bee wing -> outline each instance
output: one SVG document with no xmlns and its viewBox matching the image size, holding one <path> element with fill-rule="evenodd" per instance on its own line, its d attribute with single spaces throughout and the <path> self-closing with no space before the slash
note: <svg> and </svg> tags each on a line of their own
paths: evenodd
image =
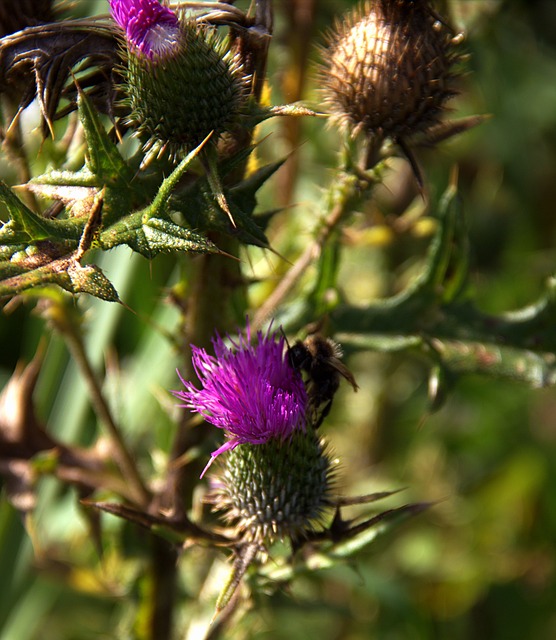
<svg viewBox="0 0 556 640">
<path fill-rule="evenodd" d="M 359 388 L 351 371 L 336 357 L 333 357 L 328 360 L 328 364 L 347 380 L 351 385 L 356 392 Z"/>
</svg>

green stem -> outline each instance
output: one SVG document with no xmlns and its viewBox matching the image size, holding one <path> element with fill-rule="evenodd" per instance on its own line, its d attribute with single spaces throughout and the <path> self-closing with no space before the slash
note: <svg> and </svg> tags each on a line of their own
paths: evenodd
<svg viewBox="0 0 556 640">
<path fill-rule="evenodd" d="M 300 256 L 254 315 L 251 324 L 254 331 L 258 330 L 267 320 L 273 316 L 276 310 L 297 284 L 309 266 L 319 258 L 326 242 L 341 223 L 354 209 L 359 201 L 366 198 L 373 183 L 371 173 L 364 179 L 353 174 L 342 173 L 333 180 L 326 199 L 327 206 L 329 213 L 321 223 L 314 239 Z"/>
<path fill-rule="evenodd" d="M 192 380 L 196 378 L 191 359 L 191 345 L 209 348 L 216 331 L 223 332 L 233 329 L 244 317 L 247 306 L 245 289 L 240 269 L 240 263 L 220 255 L 202 255 L 191 262 L 186 277 L 189 288 L 187 292 L 187 302 L 183 311 L 183 359 L 180 371 L 184 379 Z M 162 505 L 172 510 L 175 516 L 180 518 L 186 513 L 191 503 L 193 489 L 204 465 L 203 461 L 185 466 L 170 464 L 167 476 L 167 484 L 161 496 Z M 193 448 L 198 447 L 210 436 L 210 430 L 201 427 L 193 428 L 190 421 L 192 416 L 188 411 L 183 411 L 171 456 L 171 461 L 177 460 Z M 225 244 L 224 251 L 237 253 L 238 248 L 235 241 L 223 238 L 218 241 L 220 248 Z"/>
<path fill-rule="evenodd" d="M 244 294 L 239 264 L 227 257 L 218 255 L 203 255 L 189 262 L 182 284 L 188 295 L 179 306 L 182 311 L 183 340 L 181 373 L 184 379 L 195 380 L 191 357 L 191 344 L 209 348 L 215 330 L 221 331 L 229 329 L 237 319 L 229 312 L 234 306 L 233 300 L 239 289 L 242 299 Z M 164 486 L 151 505 L 152 510 L 168 510 L 176 519 L 186 519 L 193 497 L 193 490 L 197 483 L 204 461 L 194 464 L 178 464 L 193 448 L 200 447 L 211 431 L 200 426 L 192 427 L 191 412 L 183 410 L 170 457 Z M 177 557 L 175 548 L 161 539 L 153 548 L 152 561 L 153 598 L 150 630 L 152 640 L 170 639 L 177 574 Z M 225 248 L 229 252 L 237 252 L 237 247 L 233 248 L 231 240 Z M 219 246 L 226 242 L 222 239 Z M 245 310 L 245 301 L 241 305 Z"/>
</svg>

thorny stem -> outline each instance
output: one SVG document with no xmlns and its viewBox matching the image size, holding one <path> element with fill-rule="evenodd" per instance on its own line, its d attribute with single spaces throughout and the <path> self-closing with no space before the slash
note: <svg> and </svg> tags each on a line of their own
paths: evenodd
<svg viewBox="0 0 556 640">
<path fill-rule="evenodd" d="M 330 212 L 322 222 L 314 240 L 308 246 L 254 315 L 251 322 L 252 331 L 257 331 L 273 315 L 275 311 L 296 285 L 308 267 L 319 258 L 323 247 L 329 238 L 346 216 L 350 214 L 359 200 L 366 195 L 373 182 L 371 173 L 364 179 L 353 174 L 342 174 L 341 178 L 334 180 L 328 194 L 328 201 L 331 207 Z"/>
<path fill-rule="evenodd" d="M 129 485 L 137 505 L 147 507 L 150 501 L 150 495 L 138 471 L 133 457 L 129 451 L 117 425 L 114 420 L 100 386 L 99 382 L 86 353 L 83 342 L 77 332 L 69 323 L 65 323 L 63 334 L 67 341 L 68 347 L 73 357 L 81 371 L 89 390 L 90 397 L 95 413 L 106 427 L 115 448 L 115 458 L 124 478 Z"/>
</svg>

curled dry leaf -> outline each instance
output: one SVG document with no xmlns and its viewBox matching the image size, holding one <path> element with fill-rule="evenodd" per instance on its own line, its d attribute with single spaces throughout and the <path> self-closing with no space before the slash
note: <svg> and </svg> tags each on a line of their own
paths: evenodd
<svg viewBox="0 0 556 640">
<path fill-rule="evenodd" d="M 114 26 L 93 20 L 73 20 L 30 27 L 0 39 L 0 92 L 8 95 L 19 103 L 19 108 L 14 120 L 37 97 L 45 125 L 45 134 L 52 129 L 53 121 L 77 108 L 76 82 L 87 93 L 99 111 L 113 117 L 113 108 L 118 57 Z M 67 98 L 67 104 L 60 110 L 61 98 Z"/>
</svg>

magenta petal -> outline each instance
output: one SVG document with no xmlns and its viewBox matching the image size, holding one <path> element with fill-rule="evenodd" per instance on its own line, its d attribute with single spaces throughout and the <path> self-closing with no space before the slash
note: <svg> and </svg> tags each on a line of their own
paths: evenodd
<svg viewBox="0 0 556 640">
<path fill-rule="evenodd" d="M 229 450 L 233 450 L 239 443 L 240 442 L 236 441 L 229 440 L 223 445 L 219 448 L 211 453 L 211 457 L 215 458 L 222 453 Z"/>
<path fill-rule="evenodd" d="M 224 452 L 230 450 L 232 450 L 240 443 L 236 441 L 228 441 L 222 446 L 213 452 L 211 454 L 209 461 L 204 468 L 200 476 L 202 478 L 215 460 L 217 456 Z"/>
<path fill-rule="evenodd" d="M 179 30 L 179 22 L 175 13 L 168 8 L 160 4 L 159 0 L 110 0 L 111 12 L 114 19 L 125 32 L 127 42 L 147 56 L 152 57 L 156 54 L 161 54 L 172 48 L 176 43 Z"/>
<path fill-rule="evenodd" d="M 264 335 L 259 331 L 254 345 L 248 326 L 246 337 L 240 334 L 236 339 L 229 338 L 230 348 L 218 334 L 213 341 L 215 356 L 211 356 L 203 349 L 192 346 L 193 365 L 202 387 L 198 389 L 192 382 L 184 380 L 177 372 L 186 390 L 172 392 L 188 408 L 200 413 L 206 421 L 224 430 L 228 438 L 227 442 L 213 453 L 204 473 L 215 457 L 242 444 L 262 444 L 273 438 L 286 439 L 297 429 L 305 429 L 307 402 L 306 390 L 299 372 L 292 368 L 285 352 L 285 339 L 279 332 Z"/>
</svg>

